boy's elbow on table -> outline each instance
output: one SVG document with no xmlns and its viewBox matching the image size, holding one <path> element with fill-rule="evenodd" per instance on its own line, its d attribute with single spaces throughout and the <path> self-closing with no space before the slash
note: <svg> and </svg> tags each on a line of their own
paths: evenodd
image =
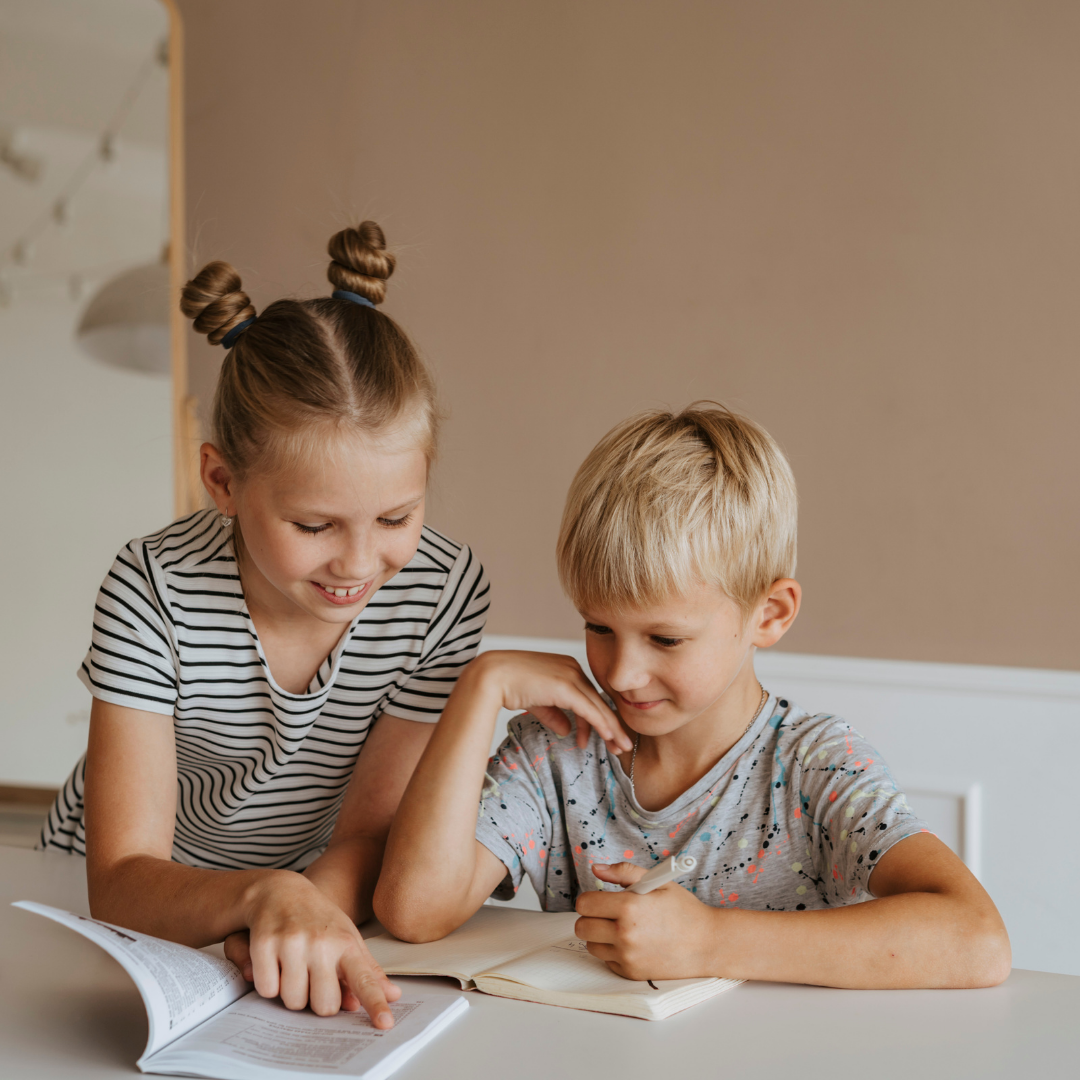
<svg viewBox="0 0 1080 1080">
<path fill-rule="evenodd" d="M 1000 918 L 985 916 L 969 935 L 966 944 L 970 967 L 970 979 L 962 984 L 961 988 L 981 988 L 997 986 L 1007 979 L 1011 971 L 1011 946 L 1007 931 Z"/>
<path fill-rule="evenodd" d="M 455 928 L 457 924 L 449 924 L 444 917 L 440 917 L 437 904 L 431 899 L 418 894 L 418 890 L 399 887 L 380 879 L 373 898 L 373 909 L 375 916 L 386 930 L 400 940 L 411 943 L 423 943 L 439 939 Z"/>
</svg>

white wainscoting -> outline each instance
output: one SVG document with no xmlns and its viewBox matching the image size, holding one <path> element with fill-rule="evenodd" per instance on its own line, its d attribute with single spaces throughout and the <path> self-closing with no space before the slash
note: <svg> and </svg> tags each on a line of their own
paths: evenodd
<svg viewBox="0 0 1080 1080">
<path fill-rule="evenodd" d="M 768 690 L 794 700 L 809 711 L 840 714 L 877 747 L 913 806 L 981 879 L 1000 909 L 1011 935 L 1014 967 L 1080 975 L 1080 856 L 1073 830 L 1075 795 L 1068 775 L 1080 759 L 1080 673 L 762 652 L 756 658 L 757 672 Z M 583 641 L 489 635 L 481 648 L 560 652 L 575 656 L 587 671 Z"/>
</svg>

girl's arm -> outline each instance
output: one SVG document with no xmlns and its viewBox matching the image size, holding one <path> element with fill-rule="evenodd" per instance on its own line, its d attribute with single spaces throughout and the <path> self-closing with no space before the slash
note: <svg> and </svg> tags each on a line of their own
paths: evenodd
<svg viewBox="0 0 1080 1080">
<path fill-rule="evenodd" d="M 379 873 L 387 837 L 393 817 L 409 779 L 435 727 L 384 713 L 371 731 L 356 764 L 327 849 L 302 872 L 358 926 L 372 917 L 372 896 Z M 255 981 L 249 934 L 246 930 L 230 934 L 225 940 L 225 953 L 241 970 L 248 981 Z M 342 1007 L 353 1011 L 359 1006 L 351 992 L 344 992 Z"/>
<path fill-rule="evenodd" d="M 502 863 L 474 838 L 484 774 L 499 709 L 529 709 L 542 723 L 563 736 L 571 726 L 560 709 L 569 709 L 579 716 L 578 737 L 583 746 L 590 726 L 621 751 L 630 748 L 629 738 L 575 661 L 571 657 L 536 653 L 489 652 L 472 661 L 460 677 L 403 797 L 390 833 L 382 874 L 375 891 L 374 906 L 377 917 L 395 936 L 412 942 L 439 939 L 465 922 L 483 903 L 507 873 Z"/>
<path fill-rule="evenodd" d="M 366 905 L 361 893 L 378 871 L 370 867 L 356 875 L 360 884 L 350 893 L 343 880 L 347 873 L 356 871 L 375 845 L 345 832 L 338 850 L 311 878 L 286 870 L 211 870 L 184 866 L 171 862 L 177 787 L 176 754 L 172 718 L 95 700 L 92 707 L 85 790 L 88 890 L 93 915 L 104 920 L 196 947 L 220 941 L 235 932 L 250 929 L 255 985 L 261 996 L 278 996 L 291 1008 L 310 1007 L 325 1016 L 339 1009 L 344 985 L 346 1007 L 364 1006 L 380 1028 L 393 1025 L 386 1001 L 399 995 L 369 955 L 355 925 L 338 900 L 361 912 Z"/>
<path fill-rule="evenodd" d="M 711 908 L 674 883 L 642 896 L 629 893 L 587 892 L 578 897 L 576 935 L 589 942 L 588 950 L 628 979 L 673 979 L 707 975 L 852 988 L 970 988 L 997 985 L 1010 974 L 1011 954 L 1006 929 L 990 897 L 957 856 L 933 835 L 920 833 L 899 841 L 882 856 L 869 881 L 875 900 L 826 910 L 779 912 Z M 598 879 L 629 886 L 645 871 L 624 863 L 593 869 Z"/>
</svg>

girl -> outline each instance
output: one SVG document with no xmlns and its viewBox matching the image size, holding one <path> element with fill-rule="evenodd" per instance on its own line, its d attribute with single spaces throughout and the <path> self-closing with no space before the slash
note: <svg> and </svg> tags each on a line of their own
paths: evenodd
<svg viewBox="0 0 1080 1080">
<path fill-rule="evenodd" d="M 426 481 L 435 447 L 437 415 L 431 378 L 399 325 L 377 309 L 395 264 L 379 227 L 369 220 L 330 240 L 332 298 L 276 301 L 257 317 L 233 267 L 211 262 L 185 287 L 180 306 L 211 343 L 227 347 L 213 408 L 212 441 L 201 447 L 201 478 L 217 509 L 196 513 L 122 549 L 98 595 L 91 648 L 79 675 L 94 697 L 88 749 L 57 798 L 42 833 L 41 845 L 86 855 L 90 905 L 95 917 L 197 947 L 225 939 L 226 951 L 263 995 L 325 1015 L 365 1006 L 378 1028 L 393 1025 L 387 1005 L 398 993 L 371 959 L 355 926 L 369 918 L 385 841 L 398 801 L 460 671 L 477 651 L 488 607 L 488 585 L 470 550 L 423 526 Z"/>
</svg>

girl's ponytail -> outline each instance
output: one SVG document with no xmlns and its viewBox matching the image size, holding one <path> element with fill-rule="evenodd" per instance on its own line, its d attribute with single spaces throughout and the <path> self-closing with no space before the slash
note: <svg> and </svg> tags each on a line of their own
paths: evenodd
<svg viewBox="0 0 1080 1080">
<path fill-rule="evenodd" d="M 181 310 L 194 321 L 194 328 L 229 350 L 222 365 L 211 417 L 211 439 L 237 478 L 253 471 L 281 469 L 342 433 L 379 436 L 393 430 L 407 431 L 431 461 L 435 454 L 439 416 L 431 376 L 401 326 L 374 306 L 385 300 L 387 283 L 397 260 L 387 249 L 384 234 L 376 222 L 365 221 L 330 238 L 328 275 L 335 295 L 304 300 L 282 299 L 268 305 L 258 317 L 234 267 L 222 261 L 210 262 L 182 289 Z"/>
<path fill-rule="evenodd" d="M 393 274 L 396 264 L 395 256 L 387 251 L 383 230 L 374 221 L 365 221 L 357 228 L 346 228 L 333 236 L 328 245 L 328 252 L 332 260 L 328 268 L 327 278 L 336 289 L 345 290 L 366 298 L 374 304 L 382 303 L 385 298 L 387 280 Z"/>
<path fill-rule="evenodd" d="M 230 264 L 222 261 L 215 261 L 206 265 L 182 290 L 180 303 L 181 311 L 192 320 L 195 331 L 206 335 L 211 344 L 218 345 L 235 326 L 255 317 L 256 311 L 246 293 L 241 290 L 241 277 Z"/>
</svg>

